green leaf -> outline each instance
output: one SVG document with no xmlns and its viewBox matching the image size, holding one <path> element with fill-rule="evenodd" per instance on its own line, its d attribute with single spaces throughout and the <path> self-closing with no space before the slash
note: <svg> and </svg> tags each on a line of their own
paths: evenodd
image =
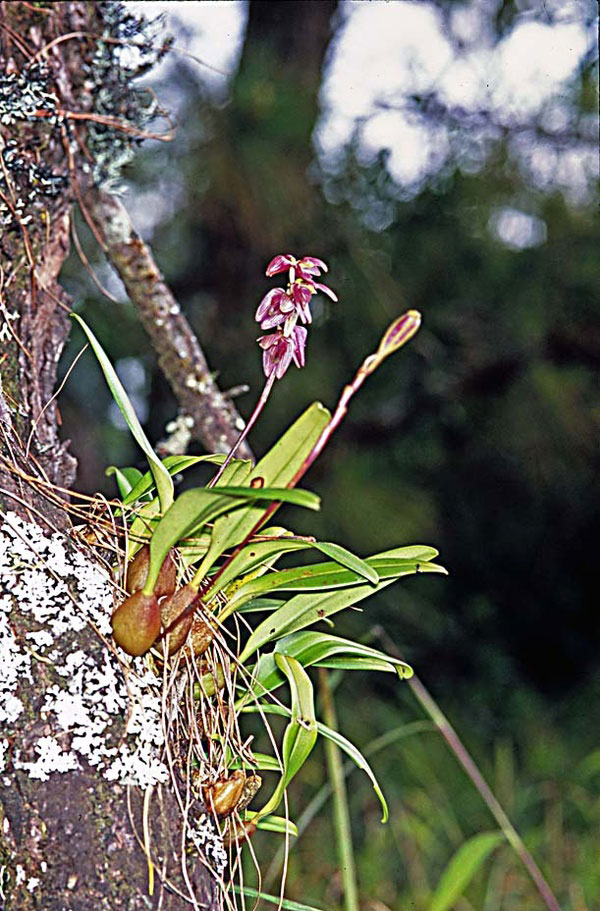
<svg viewBox="0 0 600 911">
<path fill-rule="evenodd" d="M 335 543 L 323 542 L 316 541 L 311 545 L 317 549 L 340 565 L 349 569 L 376 585 L 379 580 L 379 576 L 376 570 L 366 561 L 358 557 L 346 549 Z"/>
<path fill-rule="evenodd" d="M 222 542 L 224 529 L 228 528 L 230 523 L 239 517 L 226 514 L 216 521 L 211 533 L 209 546 L 197 571 L 198 578 L 203 578 L 218 558 L 223 552 Z M 233 460 L 225 469 L 216 483 L 215 488 L 229 485 L 234 483 L 238 486 L 244 486 L 252 469 L 252 463 L 248 461 Z M 211 593 L 207 593 L 207 600 L 210 600 Z"/>
<path fill-rule="evenodd" d="M 281 802 L 286 787 L 304 764 L 313 749 L 317 736 L 317 727 L 314 710 L 313 688 L 310 679 L 300 664 L 293 658 L 278 654 L 275 659 L 279 669 L 286 677 L 290 686 L 291 698 L 290 720 L 285 731 L 281 751 L 283 773 L 273 794 L 265 806 L 257 813 L 255 818 L 262 817 L 273 812 Z"/>
<path fill-rule="evenodd" d="M 147 580 L 144 592 L 149 595 L 153 590 L 161 567 L 170 549 L 187 536 L 225 509 L 238 507 L 241 501 L 231 496 L 221 494 L 217 496 L 211 491 L 205 488 L 196 488 L 180 494 L 155 527 L 150 543 L 150 560 Z"/>
<path fill-rule="evenodd" d="M 430 911 L 448 911 L 455 905 L 456 901 L 463 893 L 481 866 L 496 847 L 503 842 L 504 836 L 502 832 L 492 831 L 478 834 L 469 839 L 457 850 L 444 871 L 431 900 Z"/>
<path fill-rule="evenodd" d="M 322 911 L 320 909 L 287 899 L 283 899 L 279 896 L 274 896 L 263 893 L 251 887 L 245 886 L 240 886 L 233 884 L 232 888 L 235 893 L 253 898 L 257 898 L 269 903 L 276 905 L 284 911 Z"/>
<path fill-rule="evenodd" d="M 317 564 L 312 564 L 279 571 L 264 578 L 254 579 L 240 587 L 230 601 L 227 612 L 230 613 L 251 598 L 270 593 L 277 590 L 309 590 L 322 591 L 328 589 L 346 587 L 359 584 L 362 580 L 362 574 L 340 567 L 338 563 L 324 562 Z M 364 561 L 377 573 L 380 579 L 391 578 L 400 574 L 407 568 L 414 572 L 428 571 L 423 568 L 425 561 L 397 557 L 392 551 L 374 556 Z"/>
<path fill-rule="evenodd" d="M 240 613 L 271 612 L 278 609 L 286 603 L 284 600 L 280 599 L 260 598 L 256 598 L 240 607 L 237 611 Z"/>
<path fill-rule="evenodd" d="M 316 511 L 320 510 L 320 496 L 304 489 L 273 487 L 250 488 L 241 486 L 217 486 L 213 488 L 202 488 L 208 493 L 214 495 L 226 494 L 245 500 L 253 501 L 262 500 L 273 502 L 284 502 L 299 506 Z"/>
<path fill-rule="evenodd" d="M 125 467 L 121 469 L 115 466 L 109 466 L 105 472 L 106 476 L 114 475 L 121 499 L 127 496 L 142 476 L 142 472 L 134 467 Z"/>
<path fill-rule="evenodd" d="M 249 573 L 257 566 L 264 564 L 266 568 L 272 566 L 276 559 L 284 553 L 313 548 L 321 551 L 336 561 L 336 565 L 346 567 L 353 571 L 357 577 L 365 577 L 375 584 L 379 581 L 378 573 L 365 561 L 357 557 L 342 547 L 336 544 L 292 537 L 290 532 L 270 541 L 252 541 L 240 551 L 215 582 L 215 589 L 210 589 L 206 594 L 209 599 L 217 590 L 224 590 L 233 579 Z M 296 577 L 303 579 L 310 568 L 301 567 L 288 571 L 290 576 L 284 577 L 292 579 Z M 225 616 L 236 609 L 236 601 L 230 601 L 230 605 L 224 612 Z M 269 591 L 273 584 L 272 576 L 266 585 Z M 316 572 L 320 571 L 325 564 L 316 564 Z M 241 584 L 235 589 L 235 593 L 242 588 Z M 231 599 L 232 593 L 228 593 Z"/>
<path fill-rule="evenodd" d="M 272 488 L 219 487 L 211 488 L 202 487 L 189 490 L 182 493 L 166 512 L 155 528 L 150 544 L 150 561 L 144 594 L 150 594 L 153 590 L 162 564 L 170 549 L 189 534 L 198 532 L 202 526 L 224 512 L 245 506 L 244 500 L 276 499 L 311 508 L 318 508 L 319 498 L 307 491 Z"/>
<path fill-rule="evenodd" d="M 443 568 L 434 563 L 395 562 L 392 578 L 385 578 L 386 573 L 378 569 L 381 579 L 377 586 L 367 585 L 358 585 L 333 592 L 329 591 L 295 595 L 281 608 L 263 620 L 251 634 L 239 658 L 240 663 L 245 662 L 254 652 L 268 642 L 309 626 L 329 616 L 355 604 L 387 586 L 400 577 L 417 573 L 446 573 Z"/>
<path fill-rule="evenodd" d="M 262 565 L 268 568 L 273 565 L 276 559 L 285 553 L 292 552 L 304 549 L 308 546 L 305 542 L 284 536 L 275 540 L 263 541 L 252 541 L 237 554 L 217 579 L 214 588 L 210 588 L 206 594 L 208 600 L 218 590 L 224 590 L 234 580 L 240 576 L 243 585 L 243 577 Z"/>
<path fill-rule="evenodd" d="M 135 517 L 130 527 L 127 542 L 127 561 L 129 561 L 146 542 L 140 539 L 148 539 L 156 526 L 158 521 L 160 506 L 158 499 L 156 498 L 151 501 L 143 504 L 136 508 Z"/>
<path fill-rule="evenodd" d="M 270 815 L 265 817 L 260 817 L 257 821 L 257 828 L 280 834 L 287 834 L 295 837 L 299 836 L 297 827 L 292 821 L 279 816 Z M 247 812 L 244 819 L 252 820 L 255 814 L 251 812 Z"/>
<path fill-rule="evenodd" d="M 221 464 L 225 458 L 225 454 L 208 454 L 210 455 L 197 456 L 175 455 L 165 457 L 162 461 L 163 466 L 166 468 L 171 476 L 175 475 L 188 469 L 200 463 Z M 153 477 L 151 472 L 147 472 L 141 476 L 136 484 L 123 500 L 123 505 L 128 505 L 140 499 L 146 494 L 155 488 Z"/>
<path fill-rule="evenodd" d="M 132 435 L 146 456 L 156 486 L 162 513 L 166 511 L 173 501 L 174 491 L 173 481 L 152 447 L 143 430 L 132 405 L 111 363 L 98 340 L 82 318 L 77 314 L 71 312 L 70 316 L 79 323 L 87 337 L 103 372 L 113 398 L 122 414 Z"/>
<path fill-rule="evenodd" d="M 317 733 L 331 740 L 354 762 L 357 767 L 366 773 L 370 780 L 374 791 L 380 802 L 382 809 L 382 823 L 387 822 L 389 815 L 388 806 L 380 786 L 368 762 L 359 749 L 341 734 L 321 722 L 317 722 Z M 253 714 L 260 713 L 277 715 L 286 717 L 290 717 L 290 709 L 283 705 L 279 705 L 263 703 L 259 705 L 248 705 L 241 708 L 241 712 Z"/>
<path fill-rule="evenodd" d="M 281 772 L 281 766 L 278 759 L 271 755 L 260 752 L 252 751 L 252 764 L 245 762 L 237 757 L 228 767 L 231 769 L 242 769 L 251 773 L 256 769 L 259 771 L 268 771 Z"/>
<path fill-rule="evenodd" d="M 346 738 L 337 731 L 320 722 L 317 722 L 317 728 L 318 734 L 330 740 L 338 746 L 340 750 L 346 754 L 355 764 L 358 768 L 366 773 L 370 780 L 374 791 L 379 800 L 382 810 L 382 823 L 386 823 L 389 818 L 389 813 L 388 806 L 381 788 L 369 764 L 364 756 L 359 749 Z"/>
<path fill-rule="evenodd" d="M 330 412 L 317 402 L 311 405 L 294 423 L 256 465 L 246 480 L 248 486 L 258 483 L 271 486 L 286 487 L 293 479 L 331 418 Z M 264 507 L 256 506 L 246 511 L 221 517 L 215 524 L 213 530 L 214 547 L 211 547 L 211 563 L 203 564 L 202 569 L 206 573 L 221 554 L 243 542 L 256 526 L 264 512 Z"/>
<path fill-rule="evenodd" d="M 404 662 L 386 655 L 378 650 L 354 641 L 316 631 L 304 630 L 284 637 L 277 642 L 273 653 L 261 656 L 253 674 L 251 687 L 253 695 L 261 697 L 275 689 L 285 681 L 275 662 L 275 656 L 279 653 L 294 657 L 304 667 L 315 665 L 348 669 L 379 670 L 390 672 L 396 671 L 407 678 L 413 675 L 412 669 Z"/>
</svg>

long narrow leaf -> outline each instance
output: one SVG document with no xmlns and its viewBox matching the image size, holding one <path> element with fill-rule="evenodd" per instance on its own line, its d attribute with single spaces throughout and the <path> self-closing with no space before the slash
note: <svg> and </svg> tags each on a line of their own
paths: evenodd
<svg viewBox="0 0 600 911">
<path fill-rule="evenodd" d="M 407 664 L 380 651 L 357 642 L 328 634 L 310 630 L 302 630 L 278 640 L 273 653 L 262 655 L 256 667 L 251 686 L 252 693 L 260 697 L 274 690 L 286 680 L 277 667 L 275 656 L 279 653 L 294 657 L 304 667 L 315 665 L 328 667 L 337 666 L 346 669 L 380 670 L 394 673 L 395 669 L 405 678 L 412 676 L 412 670 Z M 334 655 L 339 659 L 339 663 L 334 665 Z"/>
<path fill-rule="evenodd" d="M 115 466 L 109 466 L 105 472 L 107 478 L 114 474 L 121 499 L 127 496 L 127 495 L 139 481 L 143 474 L 136 467 L 125 467 L 121 469 Z"/>
<path fill-rule="evenodd" d="M 303 629 L 361 601 L 403 576 L 418 573 L 446 573 L 443 567 L 428 563 L 407 563 L 397 569 L 393 577 L 388 579 L 382 579 L 377 586 L 367 585 L 360 585 L 347 589 L 296 595 L 281 608 L 261 622 L 251 635 L 239 659 L 242 664 L 259 648 L 269 642 L 296 631 Z"/>
<path fill-rule="evenodd" d="M 269 815 L 269 816 L 258 818 L 256 828 L 280 834 L 287 834 L 295 837 L 299 836 L 297 827 L 292 821 L 279 816 Z M 245 818 L 252 819 L 253 813 L 247 813 Z"/>
<path fill-rule="evenodd" d="M 370 780 L 374 791 L 378 798 L 382 808 L 382 822 L 387 822 L 389 815 L 388 806 L 380 786 L 368 762 L 359 749 L 340 733 L 317 721 L 317 733 L 331 740 L 354 762 L 357 767 L 366 773 Z M 290 709 L 282 705 L 268 704 L 261 704 L 260 706 L 254 705 L 246 705 L 240 710 L 244 713 L 256 714 L 257 713 L 272 714 L 286 717 L 290 717 Z"/>
<path fill-rule="evenodd" d="M 157 498 L 142 504 L 136 508 L 135 517 L 129 529 L 127 545 L 127 560 L 131 559 L 149 538 L 159 519 L 160 504 Z"/>
<path fill-rule="evenodd" d="M 251 541 L 234 559 L 220 576 L 216 584 L 222 591 L 231 580 L 248 573 L 255 567 L 285 553 L 312 548 L 320 551 L 334 560 L 335 564 L 318 564 L 313 567 L 302 567 L 287 571 L 287 575 L 283 576 L 279 573 L 265 582 L 265 590 L 272 590 L 276 580 L 282 581 L 305 580 L 301 587 L 309 584 L 306 580 L 314 572 L 321 572 L 324 567 L 329 566 L 333 574 L 338 573 L 340 566 L 352 571 L 357 581 L 362 577 L 376 584 L 379 580 L 379 574 L 369 563 L 336 544 L 292 537 L 291 532 L 269 541 Z M 234 601 L 228 613 L 237 608 Z M 211 590 L 207 594 L 208 598 L 215 593 Z M 244 588 L 244 594 L 253 590 Z M 268 529 L 263 533 L 268 535 Z M 239 586 L 236 591 L 243 587 Z"/>
<path fill-rule="evenodd" d="M 315 719 L 313 689 L 310 679 L 300 664 L 293 658 L 278 654 L 275 659 L 279 669 L 286 677 L 290 686 L 291 698 L 290 720 L 285 731 L 281 751 L 283 771 L 274 793 L 262 809 L 252 818 L 258 818 L 271 814 L 282 800 L 286 787 L 304 764 L 313 749 L 317 736 L 317 724 Z"/>
<path fill-rule="evenodd" d="M 316 563 L 280 571 L 264 578 L 252 580 L 237 590 L 229 605 L 229 613 L 248 600 L 277 591 L 323 591 L 327 589 L 342 588 L 363 583 L 363 574 L 341 567 L 338 563 L 330 562 Z M 417 561 L 395 556 L 378 554 L 364 561 L 376 572 L 380 580 L 394 577 L 407 568 L 417 573 L 423 571 L 427 561 Z M 373 585 L 372 592 L 377 589 Z"/>
<path fill-rule="evenodd" d="M 183 492 L 167 511 L 155 528 L 150 544 L 150 561 L 147 580 L 144 591 L 148 595 L 153 589 L 162 565 L 170 549 L 182 539 L 193 532 L 197 533 L 202 526 L 224 512 L 244 506 L 244 501 L 278 499 L 311 508 L 318 508 L 319 498 L 307 491 L 274 488 L 217 487 L 213 488 L 196 488 Z"/>
<path fill-rule="evenodd" d="M 261 598 L 256 598 L 239 608 L 239 613 L 246 613 L 269 612 L 275 611 L 284 605 L 285 601 L 281 599 Z"/>
<path fill-rule="evenodd" d="M 196 456 L 178 455 L 168 456 L 163 459 L 162 463 L 171 476 L 175 475 L 201 463 L 220 464 L 225 460 L 225 454 L 208 454 L 210 455 Z M 154 489 L 154 480 L 151 472 L 146 472 L 141 476 L 136 484 L 122 501 L 125 506 L 135 502 Z"/>
<path fill-rule="evenodd" d="M 312 546 L 317 549 L 340 565 L 347 568 L 376 585 L 379 580 L 379 576 L 376 570 L 367 561 L 360 558 L 346 549 L 335 543 L 315 541 Z"/>
<path fill-rule="evenodd" d="M 156 454 L 145 434 L 127 394 L 102 346 L 92 331 L 81 317 L 74 313 L 70 313 L 71 317 L 79 323 L 87 337 L 103 372 L 113 398 L 122 414 L 132 435 L 144 453 L 146 457 L 155 482 L 162 513 L 166 511 L 173 501 L 174 491 L 173 482 L 169 473 Z"/>
<path fill-rule="evenodd" d="M 284 554 L 304 549 L 310 545 L 303 541 L 283 536 L 273 540 L 256 542 L 252 541 L 238 553 L 220 576 L 215 584 L 220 590 L 224 590 L 231 582 L 237 578 L 246 576 L 257 567 L 265 564 L 272 565 L 275 559 Z M 206 594 L 208 598 L 213 594 L 213 590 L 209 589 Z"/>
</svg>

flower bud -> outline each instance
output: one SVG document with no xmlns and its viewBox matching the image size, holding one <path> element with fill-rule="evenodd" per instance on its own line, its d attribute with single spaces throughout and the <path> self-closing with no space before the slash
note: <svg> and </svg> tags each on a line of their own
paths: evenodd
<svg viewBox="0 0 600 911">
<path fill-rule="evenodd" d="M 111 624 L 115 641 L 124 651 L 133 656 L 139 656 L 145 654 L 153 644 L 160 633 L 161 621 L 160 609 L 156 595 L 146 595 L 139 590 L 123 601 L 114 612 L 111 619 Z"/>
<path fill-rule="evenodd" d="M 227 778 L 217 780 L 213 785 L 204 789 L 204 794 L 206 803 L 217 815 L 222 817 L 227 816 L 235 809 L 238 804 L 243 793 L 246 777 L 242 770 L 235 771 Z"/>
<path fill-rule="evenodd" d="M 150 560 L 149 551 L 149 545 L 145 544 L 137 553 L 128 566 L 127 570 L 126 589 L 130 594 L 143 589 L 147 578 Z M 172 594 L 175 590 L 177 571 L 175 559 L 175 550 L 171 549 L 163 563 L 153 592 L 158 597 Z"/>
</svg>

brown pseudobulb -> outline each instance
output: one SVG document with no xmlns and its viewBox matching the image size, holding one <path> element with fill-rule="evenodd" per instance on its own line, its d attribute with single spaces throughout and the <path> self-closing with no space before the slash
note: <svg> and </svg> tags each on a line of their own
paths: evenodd
<svg viewBox="0 0 600 911">
<path fill-rule="evenodd" d="M 187 644 L 187 651 L 197 657 L 203 655 L 209 647 L 214 637 L 215 633 L 214 627 L 208 624 L 197 614 L 194 614 L 190 635 Z"/>
<path fill-rule="evenodd" d="M 217 815 L 221 817 L 228 816 L 237 806 L 243 793 L 245 784 L 246 777 L 243 771 L 237 770 L 232 773 L 229 777 L 220 779 L 210 786 L 204 789 L 204 795 L 206 803 Z"/>
<path fill-rule="evenodd" d="M 256 823 L 252 821 L 248 821 L 236 823 L 229 819 L 223 834 L 223 843 L 225 847 L 237 846 L 246 840 L 252 837 L 256 829 Z"/>
<path fill-rule="evenodd" d="M 124 651 L 133 656 L 139 656 L 145 654 L 151 647 L 160 633 L 161 623 L 161 615 L 157 597 L 153 594 L 147 596 L 139 590 L 127 598 L 118 606 L 111 618 L 111 624 L 115 641 Z"/>
<path fill-rule="evenodd" d="M 240 812 L 248 806 L 258 792 L 262 785 L 262 778 L 254 773 L 253 775 L 247 775 L 244 784 L 242 794 L 236 808 Z"/>
<path fill-rule="evenodd" d="M 168 644 L 168 655 L 172 654 L 182 647 L 186 640 L 191 629 L 194 616 L 193 609 L 194 603 L 198 597 L 198 590 L 188 584 L 160 602 L 160 608 L 163 626 L 165 633 L 164 639 Z"/>
<path fill-rule="evenodd" d="M 137 553 L 129 564 L 127 570 L 126 589 L 130 594 L 143 589 L 147 579 L 150 559 L 149 552 L 149 545 L 145 544 Z M 171 549 L 162 564 L 154 590 L 155 597 L 161 597 L 172 594 L 175 590 L 177 574 L 177 568 L 175 558 L 175 550 Z"/>
</svg>

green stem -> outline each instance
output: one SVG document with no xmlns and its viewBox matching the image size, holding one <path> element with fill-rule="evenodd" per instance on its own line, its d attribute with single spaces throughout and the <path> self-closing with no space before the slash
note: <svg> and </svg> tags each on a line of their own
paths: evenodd
<svg viewBox="0 0 600 911">
<path fill-rule="evenodd" d="M 331 741 L 327 739 L 324 746 L 332 792 L 337 853 L 342 877 L 345 911 L 359 911 L 359 901 L 355 863 L 344 769 L 339 748 Z M 319 691 L 322 703 L 324 721 L 332 730 L 337 730 L 337 718 L 326 668 L 319 668 Z"/>
<path fill-rule="evenodd" d="M 250 418 L 216 474 L 212 479 L 207 486 L 212 488 L 217 483 L 236 452 L 247 436 L 263 409 L 267 401 L 273 386 L 276 376 L 274 368 L 268 377 L 262 392 Z"/>
</svg>

